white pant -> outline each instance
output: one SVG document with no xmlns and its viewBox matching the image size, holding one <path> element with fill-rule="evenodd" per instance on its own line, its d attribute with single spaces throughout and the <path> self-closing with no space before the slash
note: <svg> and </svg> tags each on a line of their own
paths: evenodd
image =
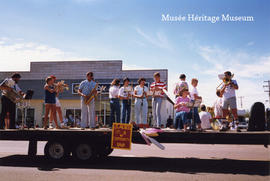
<svg viewBox="0 0 270 181">
<path fill-rule="evenodd" d="M 161 122 L 161 110 L 162 102 L 162 98 L 158 97 L 154 98 L 152 100 L 152 107 L 153 121 L 153 125 L 157 126 L 155 127 L 160 127 L 162 123 Z"/>
<path fill-rule="evenodd" d="M 81 99 L 81 127 L 84 128 L 88 126 L 89 124 L 89 127 L 94 128 L 96 127 L 95 114 L 95 102 L 94 98 L 87 106 L 84 102 L 85 101 Z"/>
<path fill-rule="evenodd" d="M 148 107 L 148 103 L 146 99 L 140 99 L 136 98 L 135 101 L 135 114 L 136 124 L 146 124 L 147 122 L 147 117 Z"/>
<path fill-rule="evenodd" d="M 56 107 L 61 107 L 61 105 L 58 97 L 56 97 Z"/>
</svg>

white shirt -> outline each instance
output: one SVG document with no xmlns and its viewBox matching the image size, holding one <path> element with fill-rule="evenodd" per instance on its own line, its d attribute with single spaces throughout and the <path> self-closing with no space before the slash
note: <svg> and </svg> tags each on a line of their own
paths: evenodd
<svg viewBox="0 0 270 181">
<path fill-rule="evenodd" d="M 142 89 L 142 87 L 139 86 L 141 85 L 137 85 L 134 90 L 134 93 L 136 91 L 137 92 L 136 95 L 140 96 L 144 93 L 142 92 L 146 92 L 148 95 L 148 89 L 145 85 Z"/>
<path fill-rule="evenodd" d="M 221 97 L 217 97 L 219 98 L 215 101 L 214 105 L 214 109 L 215 117 L 219 117 L 222 118 L 223 114 L 222 107 L 223 103 L 223 99 Z"/>
<path fill-rule="evenodd" d="M 199 114 L 201 121 L 201 125 L 202 129 L 206 129 L 211 128 L 210 119 L 212 119 L 212 117 L 210 113 L 205 111 L 201 111 Z"/>
<path fill-rule="evenodd" d="M 226 99 L 237 96 L 235 94 L 235 89 L 230 85 L 226 87 L 224 92 L 223 97 Z M 236 80 L 232 80 L 232 84 L 233 82 L 236 86 L 237 84 Z M 224 87 L 225 86 L 223 82 L 222 87 Z"/>
<path fill-rule="evenodd" d="M 129 96 L 127 95 L 132 95 L 133 93 L 132 87 L 130 86 L 124 87 L 124 86 L 120 88 L 119 91 L 119 96 L 127 98 Z"/>
<path fill-rule="evenodd" d="M 115 86 L 111 86 L 109 90 L 109 97 L 110 99 L 114 98 L 118 98 L 119 91 L 119 87 L 114 85 Z"/>
<path fill-rule="evenodd" d="M 193 87 L 192 91 L 190 93 L 191 100 L 195 100 L 195 95 L 194 97 L 195 93 L 198 97 L 199 95 L 196 87 Z"/>
</svg>

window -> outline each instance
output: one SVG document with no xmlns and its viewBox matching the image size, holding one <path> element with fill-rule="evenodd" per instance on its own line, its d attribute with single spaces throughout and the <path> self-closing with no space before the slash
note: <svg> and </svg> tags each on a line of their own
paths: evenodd
<svg viewBox="0 0 270 181">
<path fill-rule="evenodd" d="M 76 127 L 77 125 L 77 128 L 80 124 L 81 118 L 81 109 L 66 109 L 65 113 L 65 117 L 64 120 L 65 124 L 72 127 Z"/>
</svg>

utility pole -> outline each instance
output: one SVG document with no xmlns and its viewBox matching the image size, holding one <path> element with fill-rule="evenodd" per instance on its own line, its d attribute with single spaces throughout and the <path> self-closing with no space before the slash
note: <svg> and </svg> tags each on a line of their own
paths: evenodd
<svg viewBox="0 0 270 181">
<path fill-rule="evenodd" d="M 270 105 L 270 80 L 266 81 L 263 82 L 267 83 L 267 85 L 263 85 L 263 87 L 267 89 L 267 90 L 263 91 L 265 92 L 268 92 L 269 99 L 268 102 Z"/>
<path fill-rule="evenodd" d="M 239 96 L 238 99 L 239 97 L 240 101 L 241 108 L 243 108 L 243 100 L 244 96 Z"/>
</svg>

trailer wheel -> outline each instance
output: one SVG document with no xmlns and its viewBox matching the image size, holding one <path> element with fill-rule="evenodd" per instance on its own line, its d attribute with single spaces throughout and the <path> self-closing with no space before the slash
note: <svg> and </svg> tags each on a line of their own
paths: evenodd
<svg viewBox="0 0 270 181">
<path fill-rule="evenodd" d="M 62 160 L 66 158 L 70 153 L 70 152 L 67 145 L 65 143 L 61 142 L 54 142 L 48 141 L 44 149 L 45 156 L 50 159 L 55 160 Z"/>
<path fill-rule="evenodd" d="M 110 145 L 103 145 L 105 146 L 101 146 L 99 149 L 99 156 L 102 158 L 109 156 L 113 151 L 113 150 Z"/>
<path fill-rule="evenodd" d="M 95 152 L 92 145 L 87 143 L 80 143 L 76 145 L 75 146 L 73 150 L 72 154 L 76 160 L 85 161 L 93 160 L 96 156 Z"/>
</svg>

